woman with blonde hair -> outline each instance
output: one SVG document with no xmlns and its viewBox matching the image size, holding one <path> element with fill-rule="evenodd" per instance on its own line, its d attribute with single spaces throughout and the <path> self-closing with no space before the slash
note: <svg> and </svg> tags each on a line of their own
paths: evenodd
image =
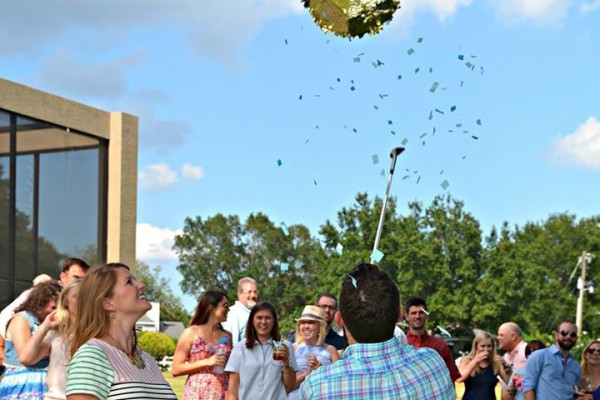
<svg viewBox="0 0 600 400">
<path fill-rule="evenodd" d="M 581 363 L 582 373 L 582 377 L 578 386 L 582 396 L 576 396 L 577 399 L 585 399 L 596 400 L 600 399 L 600 340 L 594 340 L 586 345 L 582 353 L 582 359 Z"/>
<path fill-rule="evenodd" d="M 50 360 L 46 382 L 47 391 L 44 396 L 44 400 L 62 400 L 66 399 L 65 391 L 67 366 L 70 359 L 69 354 L 69 337 L 75 322 L 75 308 L 81 280 L 74 280 L 62 289 L 59 295 L 57 303 L 57 309 L 47 317 L 27 344 L 23 352 L 24 357 L 34 359 L 40 354 L 50 354 Z"/>
<path fill-rule="evenodd" d="M 86 273 L 81 285 L 76 308 L 77 322 L 72 337 L 70 347 L 72 358 L 67 370 L 67 379 L 66 394 L 68 400 L 104 400 L 108 398 L 128 399 L 133 398 L 175 400 L 176 396 L 164 378 L 155 360 L 150 355 L 138 349 L 134 323 L 152 307 L 144 294 L 144 284 L 136 280 L 127 266 L 120 263 L 110 263 Z"/>
<path fill-rule="evenodd" d="M 493 337 L 490 333 L 483 331 L 478 331 L 473 341 L 470 353 L 463 357 L 459 365 L 459 371 L 462 375 L 456 382 L 465 382 L 465 389 L 463 400 L 496 400 L 495 387 L 498 382 L 497 378 L 498 374 L 506 383 L 509 380 L 504 369 L 502 359 L 496 352 L 496 344 Z"/>
<path fill-rule="evenodd" d="M 324 312 L 318 306 L 306 305 L 300 317 L 296 320 L 297 324 L 295 337 L 296 339 L 293 345 L 297 365 L 299 369 L 296 375 L 296 388 L 302 383 L 310 373 L 323 365 L 327 365 L 339 360 L 339 355 L 335 347 L 324 343 L 325 337 L 327 333 L 327 324 L 324 317 Z M 296 400 L 298 393 L 298 388 L 288 394 L 288 400 Z"/>
</svg>

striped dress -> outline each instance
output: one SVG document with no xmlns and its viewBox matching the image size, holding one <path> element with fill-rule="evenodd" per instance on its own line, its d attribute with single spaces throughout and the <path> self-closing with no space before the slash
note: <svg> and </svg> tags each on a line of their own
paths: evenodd
<svg viewBox="0 0 600 400">
<path fill-rule="evenodd" d="M 118 349 L 101 340 L 92 339 L 78 349 L 68 367 L 66 393 L 67 395 L 78 394 L 90 394 L 101 400 L 120 400 L 143 399 L 177 400 L 176 396 L 164 378 L 156 362 L 149 354 L 142 352 L 142 356 L 145 363 L 145 368 L 140 369 L 133 365 L 125 354 Z"/>
</svg>

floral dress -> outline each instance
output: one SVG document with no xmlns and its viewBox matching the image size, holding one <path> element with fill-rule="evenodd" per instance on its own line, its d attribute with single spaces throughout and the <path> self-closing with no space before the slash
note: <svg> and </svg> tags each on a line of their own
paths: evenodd
<svg viewBox="0 0 600 400">
<path fill-rule="evenodd" d="M 183 400 L 226 400 L 228 385 L 228 374 L 225 372 L 218 373 L 213 371 L 213 365 L 201 368 L 193 374 L 190 374 L 186 381 L 183 393 Z M 218 344 L 212 344 L 199 336 L 191 345 L 190 352 L 188 359 L 189 363 L 208 358 L 220 350 L 229 358 L 232 349 L 230 343 Z"/>
</svg>

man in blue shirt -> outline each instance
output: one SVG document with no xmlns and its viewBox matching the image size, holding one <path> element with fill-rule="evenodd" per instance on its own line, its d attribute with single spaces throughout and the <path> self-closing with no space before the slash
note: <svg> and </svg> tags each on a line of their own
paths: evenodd
<svg viewBox="0 0 600 400">
<path fill-rule="evenodd" d="M 555 334 L 556 343 L 548 348 L 536 351 L 527 359 L 524 388 L 524 400 L 572 400 L 575 394 L 584 394 L 574 391 L 581 377 L 581 369 L 579 365 L 574 359 L 570 351 L 577 342 L 577 326 L 571 321 L 563 321 L 559 326 Z"/>
<path fill-rule="evenodd" d="M 393 334 L 400 308 L 398 287 L 386 272 L 371 264 L 361 264 L 354 268 L 343 280 L 339 301 L 339 311 L 336 315 L 336 322 L 343 327 L 349 344 L 343 355 L 343 359 L 327 366 L 322 367 L 310 373 L 299 389 L 298 400 L 333 400 L 346 399 L 377 400 L 455 400 L 456 396 L 453 385 L 444 362 L 435 350 L 427 348 L 417 349 L 412 346 L 403 345 Z"/>
</svg>

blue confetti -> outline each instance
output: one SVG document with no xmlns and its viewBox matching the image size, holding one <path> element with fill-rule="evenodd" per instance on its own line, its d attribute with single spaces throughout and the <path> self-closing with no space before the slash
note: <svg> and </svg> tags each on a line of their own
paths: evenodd
<svg viewBox="0 0 600 400">
<path fill-rule="evenodd" d="M 355 278 L 353 276 L 348 274 L 348 276 L 351 280 L 351 282 L 354 288 L 357 288 L 357 282 Z"/>
<path fill-rule="evenodd" d="M 343 251 L 343 246 L 339 243 L 337 244 L 335 249 L 337 254 L 342 255 Z"/>
<path fill-rule="evenodd" d="M 281 224 L 281 228 L 283 232 L 284 235 L 287 236 L 289 235 L 289 231 L 287 226 L 286 224 L 282 222 Z"/>
<path fill-rule="evenodd" d="M 371 254 L 370 259 L 377 263 L 383 259 L 384 255 L 384 253 L 377 249 L 375 249 Z"/>
</svg>

